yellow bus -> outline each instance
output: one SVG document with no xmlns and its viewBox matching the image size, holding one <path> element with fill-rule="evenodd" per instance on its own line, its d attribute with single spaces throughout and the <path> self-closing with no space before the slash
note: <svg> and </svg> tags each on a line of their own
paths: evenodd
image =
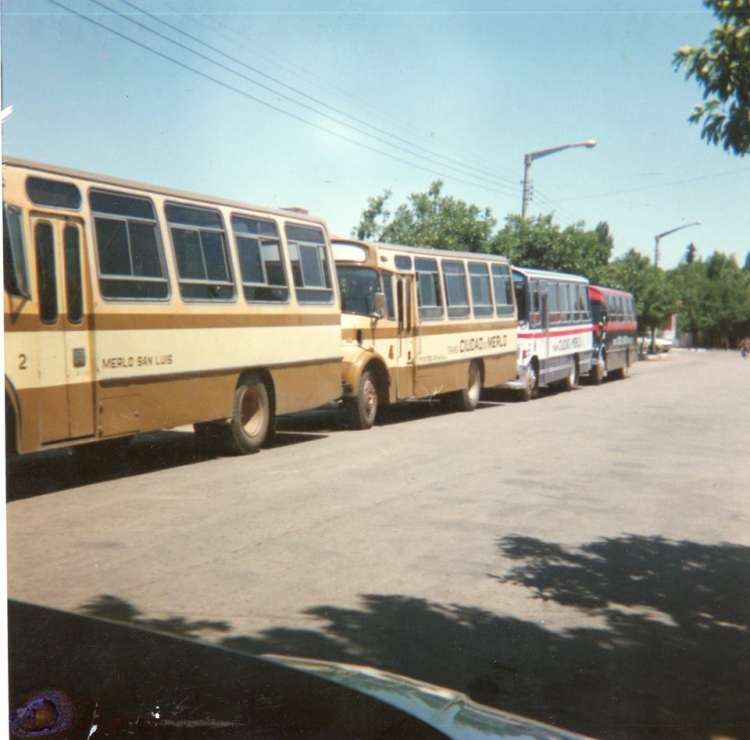
<svg viewBox="0 0 750 740">
<path fill-rule="evenodd" d="M 498 386 L 516 377 L 517 313 L 509 261 L 500 256 L 399 246 L 333 237 L 333 250 L 342 302 L 343 393 L 351 427 L 365 430 L 375 423 L 378 407 L 404 400 L 442 395 L 451 397 L 459 410 L 470 411 L 477 407 L 483 387 Z"/>
<path fill-rule="evenodd" d="M 269 209 L 138 184 L 41 164 L 6 158 L 3 168 L 5 385 L 7 451 L 24 453 L 193 424 L 199 436 L 220 439 L 230 451 L 240 454 L 257 450 L 274 428 L 274 416 L 315 408 L 341 397 L 340 305 L 326 225 L 322 220 L 289 211 Z"/>
</svg>

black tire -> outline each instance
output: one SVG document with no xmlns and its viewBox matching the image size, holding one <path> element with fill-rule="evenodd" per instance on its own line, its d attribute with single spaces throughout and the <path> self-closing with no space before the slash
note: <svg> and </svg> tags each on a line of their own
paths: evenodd
<svg viewBox="0 0 750 740">
<path fill-rule="evenodd" d="M 572 366 L 569 375 L 560 382 L 560 389 L 567 392 L 578 386 L 579 380 L 579 371 L 578 358 L 574 357 Z"/>
<path fill-rule="evenodd" d="M 519 393 L 520 401 L 527 402 L 538 396 L 539 390 L 539 380 L 537 370 L 534 362 L 531 362 L 528 367 L 527 374 L 527 382 L 525 387 Z"/>
<path fill-rule="evenodd" d="M 237 454 L 248 454 L 258 451 L 265 442 L 269 429 L 272 423 L 272 415 L 268 389 L 260 376 L 255 373 L 247 373 L 241 380 L 235 391 L 233 402 L 232 415 L 228 428 L 227 440 L 230 452 Z"/>
<path fill-rule="evenodd" d="M 469 366 L 467 376 L 467 382 L 465 388 L 455 393 L 453 397 L 456 410 L 464 412 L 474 411 L 479 404 L 483 386 L 481 369 L 479 365 L 476 361 L 472 361 Z"/>
<path fill-rule="evenodd" d="M 606 364 L 606 355 L 601 354 L 597 363 L 593 365 L 589 377 L 591 384 L 600 386 L 607 373 Z"/>
<path fill-rule="evenodd" d="M 377 416 L 379 399 L 377 382 L 374 373 L 367 368 L 361 375 L 356 396 L 347 400 L 347 410 L 350 427 L 357 430 L 367 430 L 373 426 Z"/>
</svg>

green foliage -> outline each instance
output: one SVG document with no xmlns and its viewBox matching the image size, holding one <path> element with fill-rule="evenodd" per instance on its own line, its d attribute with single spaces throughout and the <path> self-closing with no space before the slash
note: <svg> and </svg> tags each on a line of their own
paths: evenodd
<svg viewBox="0 0 750 740">
<path fill-rule="evenodd" d="M 626 255 L 613 261 L 607 268 L 604 282 L 608 285 L 634 293 L 639 324 L 639 332 L 644 334 L 647 328 L 652 332 L 667 321 L 676 310 L 678 305 L 677 292 L 662 269 L 653 267 L 651 260 L 632 249 Z"/>
<path fill-rule="evenodd" d="M 583 222 L 562 229 L 553 223 L 551 214 L 525 219 L 513 214 L 507 218 L 505 227 L 493 239 L 492 251 L 505 255 L 515 264 L 555 271 L 584 275 L 594 282 L 599 282 L 612 253 L 614 243 L 607 224 L 602 222 L 593 230 L 585 230 Z"/>
<path fill-rule="evenodd" d="M 678 319 L 680 324 L 691 332 L 695 346 L 734 347 L 742 337 L 750 334 L 750 274 L 742 270 L 735 259 L 717 251 L 706 261 L 699 260 L 681 264 L 670 276 L 679 298 Z"/>
<path fill-rule="evenodd" d="M 400 244 L 453 250 L 503 254 L 519 265 L 585 275 L 594 281 L 598 280 L 611 255 L 614 243 L 608 225 L 603 221 L 593 230 L 586 230 L 582 222 L 563 229 L 553 223 L 551 214 L 524 220 L 518 215 L 509 216 L 503 228 L 495 233 L 496 221 L 489 208 L 481 209 L 476 206 L 443 194 L 443 182 L 437 179 L 426 192 L 413 194 L 392 213 L 386 208 L 391 192 L 386 190 L 381 196 L 370 198 L 358 225 L 351 233 L 358 238 Z"/>
<path fill-rule="evenodd" d="M 726 150 L 742 156 L 750 152 L 750 6 L 747 0 L 704 0 L 704 5 L 712 10 L 720 22 L 702 47 L 685 46 L 674 54 L 673 62 L 676 69 L 684 68 L 686 78 L 694 77 L 703 88 L 703 103 L 697 105 L 689 119 L 691 123 L 703 125 L 701 135 L 709 144 L 720 145 Z"/>
<path fill-rule="evenodd" d="M 425 193 L 416 193 L 409 196 L 407 204 L 400 205 L 393 215 L 384 208 L 391 193 L 387 190 L 381 197 L 371 198 L 354 233 L 360 238 L 399 244 L 421 246 L 459 251 L 488 252 L 490 248 L 491 236 L 496 224 L 489 208 L 482 210 L 476 206 L 442 194 L 443 182 L 437 179 Z"/>
</svg>

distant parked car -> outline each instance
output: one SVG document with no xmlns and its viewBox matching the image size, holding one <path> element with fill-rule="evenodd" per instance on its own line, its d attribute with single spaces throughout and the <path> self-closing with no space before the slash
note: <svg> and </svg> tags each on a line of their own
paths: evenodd
<svg viewBox="0 0 750 740">
<path fill-rule="evenodd" d="M 673 341 L 668 339 L 656 337 L 654 339 L 654 348 L 656 354 L 663 353 L 667 353 L 674 345 Z M 642 354 L 650 353 L 651 348 L 651 340 L 649 336 L 640 337 L 640 350 Z"/>
</svg>

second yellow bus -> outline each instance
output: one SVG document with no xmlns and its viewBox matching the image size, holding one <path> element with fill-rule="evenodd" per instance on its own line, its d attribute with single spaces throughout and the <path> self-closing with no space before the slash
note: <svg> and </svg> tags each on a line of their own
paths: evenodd
<svg viewBox="0 0 750 740">
<path fill-rule="evenodd" d="M 352 428 L 367 429 L 375 423 L 378 407 L 405 400 L 448 395 L 460 410 L 470 411 L 477 407 L 483 387 L 499 386 L 516 377 L 517 315 L 509 261 L 501 256 L 410 247 L 335 238 L 331 239 L 342 301 L 343 394 Z"/>
</svg>

